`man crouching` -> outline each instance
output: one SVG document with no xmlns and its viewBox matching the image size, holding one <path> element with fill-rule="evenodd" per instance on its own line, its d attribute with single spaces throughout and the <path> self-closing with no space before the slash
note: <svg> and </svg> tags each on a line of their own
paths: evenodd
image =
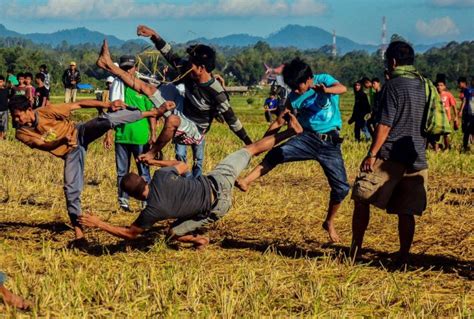
<svg viewBox="0 0 474 319">
<path fill-rule="evenodd" d="M 147 159 L 146 164 L 163 167 L 156 171 L 149 185 L 135 173 L 130 173 L 124 176 L 121 182 L 121 187 L 131 196 L 139 200 L 147 200 L 147 206 L 140 214 L 130 227 L 120 227 L 111 225 L 90 214 L 83 214 L 78 221 L 85 226 L 99 228 L 115 236 L 126 239 L 134 239 L 157 222 L 168 219 L 176 219 L 170 229 L 169 238 L 185 243 L 191 243 L 197 249 L 202 249 L 210 242 L 207 237 L 195 234 L 196 230 L 221 218 L 229 211 L 232 205 L 232 192 L 235 181 L 240 174 L 248 165 L 252 156 L 258 155 L 273 148 L 278 143 L 290 137 L 303 131 L 295 116 L 287 112 L 289 117 L 288 130 L 268 136 L 231 154 L 219 163 L 209 174 L 191 178 L 185 178 L 184 175 L 188 170 L 186 163 L 173 160 L 163 160 Z"/>
</svg>

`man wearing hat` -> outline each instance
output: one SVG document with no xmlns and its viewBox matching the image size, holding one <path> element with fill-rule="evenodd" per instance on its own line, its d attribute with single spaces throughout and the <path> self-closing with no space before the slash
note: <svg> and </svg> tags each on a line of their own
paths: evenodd
<svg viewBox="0 0 474 319">
<path fill-rule="evenodd" d="M 130 211 L 129 200 L 129 196 L 120 186 L 122 178 L 129 172 L 131 163 L 132 155 L 137 166 L 138 173 L 148 184 L 151 179 L 148 166 L 144 163 L 135 161 L 139 155 L 147 151 L 149 143 L 153 143 L 156 138 L 156 119 L 149 118 L 140 120 L 136 122 L 120 125 L 115 128 L 115 153 L 117 177 L 118 201 L 121 209 L 125 211 Z M 120 100 L 130 107 L 136 108 L 142 111 L 148 111 L 152 109 L 154 105 L 148 97 L 127 86 L 118 78 L 114 79 L 110 88 L 110 101 Z M 136 76 L 136 57 L 129 55 L 120 56 L 119 67 L 132 76 Z M 104 143 L 106 149 L 110 149 L 112 144 L 112 133 L 110 130 Z"/>
<path fill-rule="evenodd" d="M 76 102 L 77 84 L 81 82 L 81 76 L 79 71 L 76 66 L 76 62 L 72 61 L 70 63 L 70 67 L 64 71 L 62 78 L 62 81 L 65 88 L 65 103 Z"/>
</svg>

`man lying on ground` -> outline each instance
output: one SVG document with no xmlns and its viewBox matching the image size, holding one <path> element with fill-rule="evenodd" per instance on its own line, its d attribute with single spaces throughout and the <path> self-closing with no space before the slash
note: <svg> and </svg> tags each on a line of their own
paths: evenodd
<svg viewBox="0 0 474 319">
<path fill-rule="evenodd" d="M 138 35 L 151 38 L 156 47 L 178 73 L 180 80 L 175 83 L 183 83 L 185 87 L 185 94 L 183 99 L 174 85 L 161 85 L 159 90 L 154 86 L 145 83 L 128 75 L 112 64 L 106 41 L 96 65 L 120 77 L 129 86 L 137 91 L 146 95 L 158 106 L 163 103 L 163 99 L 176 101 L 177 107 L 173 115 L 165 114 L 165 125 L 155 144 L 150 151 L 141 157 L 151 159 L 172 139 L 176 144 L 176 159 L 186 162 L 186 145 L 197 145 L 195 155 L 197 159 L 193 168 L 193 176 L 201 175 L 204 144 L 204 136 L 209 130 L 213 121 L 217 117 L 223 118 L 235 135 L 247 145 L 252 143 L 239 119 L 235 115 L 229 101 L 229 97 L 219 81 L 210 73 L 215 69 L 216 59 L 215 51 L 211 47 L 204 45 L 197 45 L 187 48 L 188 58 L 184 59 L 178 56 L 172 51 L 171 46 L 167 43 L 153 30 L 145 26 L 140 26 L 136 29 Z"/>
<path fill-rule="evenodd" d="M 243 170 L 247 167 L 252 156 L 258 155 L 269 150 L 277 144 L 285 139 L 302 132 L 302 128 L 294 116 L 286 112 L 289 117 L 288 129 L 283 132 L 268 136 L 229 155 L 216 166 L 208 175 L 191 178 L 182 177 L 188 170 L 186 163 L 178 161 L 168 161 L 147 159 L 147 164 L 163 167 L 156 171 L 150 184 L 146 184 L 144 180 L 134 173 L 127 174 L 122 180 L 122 187 L 133 197 L 140 200 L 147 200 L 147 206 L 140 214 L 130 227 L 113 226 L 101 220 L 96 215 L 84 214 L 79 217 L 79 222 L 85 226 L 99 228 L 115 236 L 126 239 L 134 239 L 157 222 L 168 219 L 176 219 L 170 230 L 170 238 L 187 243 L 192 243 L 196 249 L 202 249 L 209 243 L 209 239 L 201 235 L 194 234 L 196 230 L 221 218 L 230 210 L 232 203 L 232 191 L 236 179 Z"/>
<path fill-rule="evenodd" d="M 292 89 L 287 100 L 287 109 L 296 110 L 298 119 L 305 131 L 272 150 L 268 153 L 260 164 L 246 177 L 238 180 L 236 186 L 243 191 L 247 191 L 253 181 L 269 172 L 279 164 L 296 161 L 315 160 L 320 164 L 327 178 L 331 190 L 328 210 L 326 219 L 323 223 L 323 228 L 327 231 L 331 241 L 336 242 L 340 241 L 334 225 L 334 218 L 343 200 L 347 195 L 350 189 L 347 179 L 341 148 L 342 139 L 339 135 L 342 123 L 339 107 L 339 95 L 346 92 L 346 87 L 328 74 L 313 74 L 310 65 L 297 58 L 284 65 L 283 72 L 284 82 Z M 266 134 L 270 134 L 279 130 L 283 122 L 281 116 L 271 124 Z"/>
<path fill-rule="evenodd" d="M 125 105 L 122 101 L 104 102 L 93 100 L 84 100 L 73 103 L 52 105 L 48 102 L 46 106 L 33 110 L 29 101 L 25 96 L 15 96 L 8 102 L 13 121 L 16 125 L 16 138 L 30 147 L 45 151 L 64 160 L 64 190 L 68 213 L 75 231 L 75 240 L 71 245 L 80 245 L 85 244 L 84 234 L 76 218 L 82 213 L 80 196 L 83 188 L 85 157 L 88 145 L 111 129 L 118 125 L 137 121 L 149 117 L 155 117 L 158 113 L 157 109 L 144 112 L 134 109 L 124 109 Z M 77 124 L 70 119 L 71 112 L 81 108 L 109 108 L 111 112 L 103 114 L 87 122 Z M 172 102 L 167 102 L 170 108 L 174 107 Z"/>
<path fill-rule="evenodd" d="M 17 308 L 17 309 L 26 310 L 30 309 L 32 305 L 30 301 L 28 301 L 17 295 L 16 295 L 7 289 L 4 285 L 4 284 L 6 280 L 6 276 L 4 273 L 0 272 L 0 295 L 2 298 L 5 304 Z"/>
</svg>

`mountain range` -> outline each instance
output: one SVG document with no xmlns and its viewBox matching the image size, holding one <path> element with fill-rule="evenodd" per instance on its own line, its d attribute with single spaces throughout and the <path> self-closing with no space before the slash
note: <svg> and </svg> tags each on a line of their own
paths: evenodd
<svg viewBox="0 0 474 319">
<path fill-rule="evenodd" d="M 188 42 L 196 42 L 209 44 L 217 46 L 242 47 L 253 45 L 259 41 L 267 42 L 271 47 L 295 47 L 302 50 L 313 49 L 318 49 L 322 47 L 329 47 L 332 43 L 332 34 L 325 30 L 314 26 L 287 25 L 287 26 L 274 33 L 266 37 L 253 36 L 248 34 L 234 34 L 222 37 L 212 38 L 198 38 Z M 54 47 L 59 45 L 64 41 L 72 45 L 82 44 L 87 43 L 100 44 L 103 39 L 107 38 L 111 46 L 120 46 L 127 42 L 111 35 L 106 35 L 100 32 L 90 30 L 84 27 L 57 31 L 52 33 L 35 33 L 23 34 L 7 29 L 4 25 L 0 24 L 0 38 L 11 37 L 28 39 L 35 43 L 44 44 L 48 44 Z M 337 36 L 337 50 L 339 54 L 344 54 L 351 51 L 361 50 L 373 53 L 379 48 L 375 45 L 361 44 L 356 42 L 346 37 L 341 36 Z M 423 52 L 433 47 L 441 47 L 446 43 L 437 43 L 430 45 L 415 45 L 416 52 Z M 141 42 L 144 40 L 132 40 Z"/>
</svg>

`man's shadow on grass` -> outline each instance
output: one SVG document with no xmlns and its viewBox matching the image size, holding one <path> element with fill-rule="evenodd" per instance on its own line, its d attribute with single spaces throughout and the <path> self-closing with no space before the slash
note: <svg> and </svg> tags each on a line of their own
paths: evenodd
<svg viewBox="0 0 474 319">
<path fill-rule="evenodd" d="M 432 255 L 420 253 L 411 254 L 410 264 L 406 267 L 402 267 L 395 262 L 395 254 L 367 248 L 363 250 L 363 256 L 356 259 L 355 263 L 386 270 L 391 272 L 403 270 L 409 271 L 424 270 L 441 271 L 445 273 L 455 273 L 464 278 L 470 280 L 474 279 L 474 263 L 449 256 L 439 255 Z M 313 249 L 304 248 L 294 244 L 288 245 L 277 244 L 270 242 L 249 240 L 232 237 L 225 237 L 220 243 L 221 247 L 227 249 L 250 249 L 261 252 L 265 252 L 272 251 L 282 256 L 290 258 L 310 258 L 327 257 L 344 262 L 353 262 L 349 257 L 349 247 L 340 245 L 315 242 L 310 243 L 313 246 L 318 245 L 319 248 Z"/>
<path fill-rule="evenodd" d="M 340 245 L 331 245 L 314 241 L 310 243 L 312 247 L 319 247 L 314 249 L 309 249 L 296 244 L 284 245 L 279 243 L 234 237 L 224 235 L 223 240 L 212 242 L 224 249 L 251 249 L 262 253 L 270 251 L 289 258 L 307 258 L 328 257 L 335 260 L 350 261 L 347 257 L 349 252 L 349 247 Z M 159 238 L 164 238 L 169 224 L 158 224 L 135 240 L 124 240 L 111 244 L 103 245 L 93 239 L 93 235 L 89 237 L 90 243 L 79 250 L 94 256 L 111 255 L 128 252 L 135 250 L 147 252 L 155 245 Z M 473 262 L 471 262 L 448 256 L 417 253 L 419 254 L 411 254 L 411 262 L 407 270 L 426 270 L 441 271 L 445 273 L 455 273 L 469 280 L 474 280 Z M 7 231 L 21 233 L 21 229 L 35 229 L 39 231 L 48 231 L 56 236 L 72 230 L 70 226 L 62 222 L 33 223 L 19 222 L 0 222 L 0 237 L 18 240 L 16 236 L 3 234 Z M 393 262 L 394 254 L 367 248 L 363 250 L 364 256 L 355 261 L 368 266 L 391 271 L 397 271 L 401 268 Z M 167 243 L 168 248 L 179 249 L 179 244 Z M 44 240 L 41 236 L 37 240 Z"/>
<path fill-rule="evenodd" d="M 72 228 L 66 224 L 62 222 L 54 222 L 38 223 L 16 222 L 0 222 L 0 233 L 5 233 L 3 232 L 9 231 L 13 232 L 20 233 L 22 229 L 28 229 L 40 231 L 48 231 L 54 234 L 63 234 L 64 232 L 71 231 Z M 14 236 L 2 236 L 9 238 Z"/>
</svg>

